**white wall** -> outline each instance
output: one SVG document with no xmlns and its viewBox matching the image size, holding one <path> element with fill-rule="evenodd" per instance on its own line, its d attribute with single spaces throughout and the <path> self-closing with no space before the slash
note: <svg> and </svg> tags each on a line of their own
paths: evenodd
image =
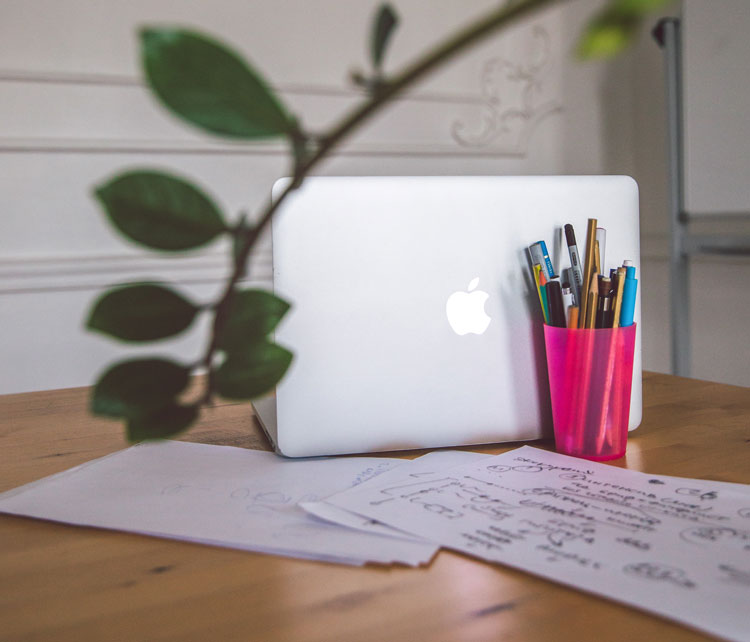
<svg viewBox="0 0 750 642">
<path fill-rule="evenodd" d="M 677 15 L 683 9 L 685 105 L 686 185 L 688 212 L 709 215 L 690 226 L 694 233 L 750 234 L 750 219 L 732 221 L 718 220 L 709 213 L 740 209 L 742 202 L 750 213 L 750 201 L 745 196 L 750 177 L 750 131 L 746 126 L 733 128 L 738 118 L 726 119 L 725 112 L 750 104 L 750 86 L 744 81 L 750 61 L 745 34 L 750 27 L 750 5 L 744 0 L 685 0 L 668 14 Z M 668 275 L 669 241 L 667 151 L 663 53 L 646 30 L 631 52 L 630 88 L 633 97 L 632 132 L 635 177 L 641 189 L 642 290 L 644 366 L 664 373 L 670 370 Z M 750 316 L 750 302 L 746 296 L 750 279 L 750 260 L 746 257 L 723 257 L 703 255 L 690 260 L 690 310 L 693 377 L 750 387 L 750 352 L 744 320 Z M 725 174 L 715 159 L 722 148 L 734 166 Z M 733 139 L 732 146 L 726 147 L 727 135 Z M 709 104 L 713 105 L 713 115 L 706 113 Z M 745 177 L 742 190 L 732 188 L 742 182 Z M 736 58 L 727 57 L 730 50 Z"/>
<path fill-rule="evenodd" d="M 686 207 L 690 212 L 709 215 L 717 213 L 750 211 L 750 186 L 748 164 L 750 157 L 750 92 L 748 88 L 748 65 L 750 61 L 750 39 L 746 36 L 750 23 L 750 4 L 745 0 L 720 0 L 709 3 L 699 0 L 686 0 L 683 21 L 684 58 Z"/>
<path fill-rule="evenodd" d="M 251 59 L 310 128 L 322 128 L 362 97 L 347 81 L 351 69 L 366 66 L 366 34 L 376 1 L 343 3 L 332 0 L 214 0 L 132 0 L 127 3 L 105 3 L 94 0 L 4 0 L 0 5 L 0 315 L 2 319 L 0 393 L 92 383 L 99 369 L 119 355 L 134 352 L 81 329 L 88 307 L 105 285 L 146 278 L 167 279 L 196 298 L 210 300 L 227 269 L 223 248 L 215 246 L 179 259 L 147 253 L 125 242 L 107 227 L 91 196 L 91 188 L 123 168 L 145 165 L 181 171 L 203 184 L 233 217 L 241 210 L 255 211 L 287 164 L 284 146 L 276 143 L 232 144 L 206 137 L 166 115 L 140 84 L 135 29 L 141 24 L 179 24 L 203 29 L 227 40 Z M 664 205 L 660 54 L 651 41 L 612 63 L 576 63 L 568 55 L 583 21 L 600 2 L 583 0 L 545 13 L 480 46 L 428 79 L 367 125 L 320 170 L 328 174 L 461 174 L 630 173 L 641 181 L 645 248 L 658 247 L 653 262 L 643 265 L 645 368 L 665 370 L 668 366 L 659 262 L 663 260 Z M 391 45 L 386 67 L 395 68 L 462 23 L 497 3 L 493 0 L 423 2 L 419 0 L 395 0 L 402 22 Z M 696 375 L 748 384 L 746 369 L 731 352 L 718 368 L 709 351 L 696 350 Z M 206 334 L 200 326 L 176 341 L 139 349 L 144 352 L 172 352 L 189 361 L 199 354 Z M 253 261 L 252 280 L 267 284 L 270 274 L 269 250 L 263 245 Z M 508 113 L 525 107 L 524 118 L 507 119 Z M 724 329 L 731 340 L 741 323 Z"/>
<path fill-rule="evenodd" d="M 331 0 L 264 0 L 255 2 L 142 0 L 126 3 L 104 3 L 93 0 L 10 0 L 0 4 L 0 208 L 0 307 L 2 314 L 0 393 L 87 384 L 106 363 L 131 350 L 81 330 L 90 303 L 107 284 L 150 278 L 168 279 L 198 299 L 213 298 L 227 269 L 223 248 L 213 247 L 179 260 L 151 254 L 129 245 L 109 229 L 91 196 L 91 187 L 124 168 L 142 165 L 169 168 L 192 177 L 208 188 L 233 217 L 241 210 L 256 210 L 287 166 L 286 150 L 280 143 L 232 144 L 206 137 L 166 115 L 140 84 L 135 33 L 138 25 L 167 23 L 198 27 L 229 40 L 259 67 L 309 128 L 321 129 L 363 97 L 347 82 L 349 71 L 366 63 L 366 33 L 376 2 L 342 3 Z M 526 119 L 514 120 L 506 133 L 491 121 L 506 110 L 519 107 L 524 83 L 507 81 L 497 72 L 500 60 L 529 69 L 542 58 L 556 64 L 552 57 L 562 46 L 559 14 L 551 13 L 482 47 L 428 80 L 357 134 L 321 171 L 333 174 L 458 174 L 557 172 L 563 168 L 560 138 L 559 66 L 532 72 L 532 79 L 541 83 Z M 469 10 L 458 0 L 442 0 L 439 12 L 416 0 L 397 4 L 403 19 L 387 62 L 395 66 L 495 2 L 475 2 Z M 190 361 L 199 354 L 205 338 L 199 327 L 178 341 L 141 348 L 141 352 L 173 352 Z M 270 275 L 269 251 L 264 245 L 254 260 L 252 279 L 267 283 Z M 496 91 L 504 98 L 499 110 L 489 103 Z"/>
</svg>

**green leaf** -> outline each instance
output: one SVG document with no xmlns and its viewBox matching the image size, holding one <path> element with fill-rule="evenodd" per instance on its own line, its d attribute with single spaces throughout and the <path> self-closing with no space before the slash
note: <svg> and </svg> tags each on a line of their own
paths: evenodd
<svg viewBox="0 0 750 642">
<path fill-rule="evenodd" d="M 175 403 L 170 403 L 160 408 L 128 419 L 127 426 L 127 437 L 129 441 L 134 442 L 146 440 L 162 439 L 173 436 L 185 430 L 196 420 L 199 414 L 198 406 L 185 406 Z"/>
<path fill-rule="evenodd" d="M 151 341 L 176 335 L 186 329 L 191 323 L 200 309 L 172 290 L 156 284 L 131 284 L 105 292 L 96 302 L 92 310 L 87 323 L 88 328 L 124 341 Z"/>
<path fill-rule="evenodd" d="M 583 58 L 605 58 L 614 56 L 624 49 L 638 32 L 645 17 L 649 14 L 659 10 L 669 4 L 672 0 L 614 0 L 592 19 L 586 28 L 578 44 L 577 51 L 578 55 Z"/>
<path fill-rule="evenodd" d="M 141 31 L 142 57 L 146 76 L 152 90 L 167 108 L 190 123 L 210 132 L 229 137 L 248 139 L 265 138 L 289 133 L 297 126 L 262 77 L 237 54 L 215 40 L 200 34 L 184 30 L 147 28 Z"/>
<path fill-rule="evenodd" d="M 218 345 L 219 348 L 234 351 L 249 343 L 263 341 L 268 334 L 273 330 L 290 307 L 289 303 L 268 292 L 260 290 L 246 290 L 235 293 L 228 314 Z"/>
<path fill-rule="evenodd" d="M 91 407 L 94 414 L 127 419 L 127 436 L 130 441 L 167 438 L 185 429 L 198 417 L 198 407 L 180 405 L 175 399 L 188 385 L 190 377 L 189 369 L 171 361 L 157 358 L 149 358 L 122 362 L 114 365 L 104 373 L 94 387 L 91 400 Z"/>
<path fill-rule="evenodd" d="M 155 171 L 139 170 L 119 175 L 97 188 L 95 194 L 101 202 L 111 223 L 130 240 L 154 249 L 173 251 L 192 249 L 204 245 L 221 233 L 227 231 L 227 227 L 218 208 L 208 196 L 191 183 L 174 176 Z"/>
<path fill-rule="evenodd" d="M 386 48 L 393 31 L 398 24 L 398 17 L 390 4 L 383 4 L 379 8 L 374 21 L 371 36 L 371 57 L 372 63 L 375 69 L 380 69 Z"/>
<path fill-rule="evenodd" d="M 612 0 L 610 4 L 613 10 L 634 15 L 639 15 L 644 17 L 649 13 L 657 11 L 674 2 L 674 0 Z"/>
<path fill-rule="evenodd" d="M 91 409 L 94 414 L 112 417 L 134 417 L 163 406 L 168 403 L 186 388 L 190 377 L 190 370 L 172 361 L 156 358 L 148 358 L 121 362 L 108 369 L 99 379 L 93 389 L 91 399 Z"/>
<path fill-rule="evenodd" d="M 577 52 L 580 57 L 587 59 L 607 58 L 612 57 L 626 48 L 638 26 L 628 27 L 622 24 L 607 25 L 601 24 L 590 26 L 579 41 Z"/>
<path fill-rule="evenodd" d="M 218 393 L 227 399 L 253 399 L 271 390 L 281 379 L 290 365 L 292 358 L 292 353 L 278 345 L 267 341 L 246 345 L 241 352 L 228 353 L 226 361 L 216 370 L 216 381 Z"/>
</svg>

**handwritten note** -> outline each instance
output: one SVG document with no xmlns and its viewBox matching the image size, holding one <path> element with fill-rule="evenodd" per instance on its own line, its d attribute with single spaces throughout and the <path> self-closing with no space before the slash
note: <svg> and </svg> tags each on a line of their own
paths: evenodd
<svg viewBox="0 0 750 642">
<path fill-rule="evenodd" d="M 324 500 L 320 501 L 302 501 L 299 505 L 308 513 L 326 521 L 362 531 L 403 538 L 425 541 L 423 538 L 408 534 L 381 523 L 333 505 Z M 467 451 L 455 451 L 447 450 L 428 453 L 413 460 L 407 460 L 402 466 L 396 467 L 405 470 L 398 475 L 408 474 L 412 478 L 418 478 L 436 471 L 466 463 L 473 462 L 489 456 L 484 454 Z M 393 468 L 378 475 L 379 480 L 385 481 L 397 469 Z"/>
<path fill-rule="evenodd" d="M 733 485 L 643 474 L 526 447 L 514 451 L 414 478 L 406 467 L 391 471 L 388 476 L 326 499 L 328 503 L 476 557 L 518 568 L 571 586 L 594 592 L 732 640 L 750 640 L 750 494 Z"/>
<path fill-rule="evenodd" d="M 236 448 L 169 441 L 138 445 L 0 495 L 0 511 L 79 525 L 100 527 L 288 556 L 317 559 L 359 565 L 370 562 L 416 565 L 427 562 L 438 550 L 433 544 L 357 531 L 328 523 L 308 515 L 297 504 L 301 501 L 314 501 L 363 483 L 401 464 L 405 460 L 384 458 L 345 458 L 288 460 L 271 453 Z"/>
<path fill-rule="evenodd" d="M 435 452 L 412 461 L 383 458 L 325 458 L 291 461 L 266 452 L 179 442 L 164 442 L 138 445 L 0 495 L 0 512 L 289 556 L 360 565 L 369 562 L 417 565 L 431 560 L 439 545 L 523 570 L 649 611 L 731 640 L 750 640 L 750 488 L 744 485 L 645 474 L 525 447 L 497 456 L 451 451 Z M 324 519 L 305 513 L 303 507 Z"/>
</svg>

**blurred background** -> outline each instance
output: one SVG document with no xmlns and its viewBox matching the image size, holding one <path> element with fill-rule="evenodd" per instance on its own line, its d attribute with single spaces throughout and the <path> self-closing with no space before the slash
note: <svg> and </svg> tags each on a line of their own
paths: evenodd
<svg viewBox="0 0 750 642">
<path fill-rule="evenodd" d="M 234 143 L 208 138 L 170 117 L 152 98 L 140 79 L 137 32 L 139 25 L 181 25 L 214 34 L 245 54 L 310 129 L 323 129 L 363 96 L 348 78 L 354 69 L 366 69 L 369 26 L 378 2 L 322 0 L 131 0 L 125 3 L 90 0 L 0 0 L 0 393 L 87 385 L 117 356 L 139 352 L 83 330 L 88 307 L 105 286 L 133 280 L 166 279 L 196 299 L 208 300 L 219 288 L 227 271 L 226 249 L 220 243 L 176 259 L 142 251 L 122 240 L 107 225 L 91 193 L 93 186 L 131 166 L 170 168 L 199 182 L 233 217 L 258 211 L 276 177 L 288 173 L 287 150 L 281 142 Z M 670 372 L 668 176 L 663 52 L 646 29 L 629 51 L 610 62 L 577 62 L 571 51 L 585 22 L 602 2 L 578 0 L 546 11 L 481 44 L 401 97 L 342 147 L 317 173 L 330 175 L 579 174 L 629 174 L 639 182 L 641 202 L 643 361 L 646 370 Z M 686 0 L 672 4 L 667 15 L 682 16 L 685 24 L 685 132 L 687 208 L 702 214 L 695 231 L 748 234 L 747 219 L 713 215 L 750 209 L 750 128 L 743 105 L 750 106 L 750 83 L 744 78 L 716 72 L 717 65 L 750 51 L 745 41 L 750 24 L 750 7 L 745 0 Z M 703 255 L 691 259 L 690 300 L 692 377 L 750 386 L 745 318 L 750 317 L 750 262 L 747 257 Z M 401 22 L 389 47 L 385 69 L 395 69 L 450 32 L 496 4 L 496 0 L 392 0 Z M 199 324 L 177 340 L 159 345 L 158 353 L 180 355 L 186 361 L 202 351 L 206 330 Z M 266 241 L 252 260 L 251 282 L 270 284 L 271 249 Z"/>
</svg>

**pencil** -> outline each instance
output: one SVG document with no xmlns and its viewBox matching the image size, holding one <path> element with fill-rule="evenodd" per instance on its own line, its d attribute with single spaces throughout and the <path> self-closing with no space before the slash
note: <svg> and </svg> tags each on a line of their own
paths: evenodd
<svg viewBox="0 0 750 642">
<path fill-rule="evenodd" d="M 595 328 L 595 323 L 598 299 L 598 274 L 594 272 L 591 276 L 588 293 L 586 304 L 586 317 L 584 321 L 584 328 L 591 329 Z"/>
<path fill-rule="evenodd" d="M 591 282 L 591 276 L 594 272 L 596 231 L 597 225 L 597 219 L 588 219 L 585 260 L 584 263 L 583 286 L 581 293 L 579 320 L 579 327 L 584 327 L 588 308 L 587 294 L 589 290 Z"/>
<path fill-rule="evenodd" d="M 579 307 L 574 305 L 569 306 L 569 313 L 568 328 L 574 329 L 578 328 Z"/>
<path fill-rule="evenodd" d="M 626 273 L 626 269 L 620 266 L 617 271 L 615 290 L 614 294 L 612 328 L 619 327 L 619 319 L 621 312 L 622 298 Z"/>
</svg>

